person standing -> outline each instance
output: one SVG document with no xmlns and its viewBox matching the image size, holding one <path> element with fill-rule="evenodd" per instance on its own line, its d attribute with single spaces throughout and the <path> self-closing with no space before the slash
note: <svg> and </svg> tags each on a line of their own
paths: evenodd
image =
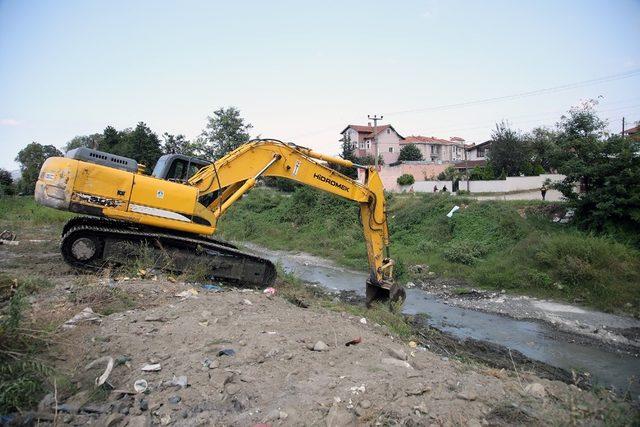
<svg viewBox="0 0 640 427">
<path fill-rule="evenodd" d="M 548 189 L 546 185 L 544 183 L 540 189 L 541 194 L 543 202 L 546 198 L 546 194 Z"/>
<path fill-rule="evenodd" d="M 433 192 L 436 193 L 438 192 L 437 183 L 435 186 L 434 184 Z"/>
</svg>

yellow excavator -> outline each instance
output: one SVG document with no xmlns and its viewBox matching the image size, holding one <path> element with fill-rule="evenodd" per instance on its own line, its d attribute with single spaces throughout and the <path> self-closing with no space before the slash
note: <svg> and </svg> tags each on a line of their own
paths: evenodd
<svg viewBox="0 0 640 427">
<path fill-rule="evenodd" d="M 368 306 L 374 300 L 404 301 L 406 291 L 393 280 L 393 262 L 388 255 L 389 240 L 382 181 L 374 167 L 357 165 L 348 160 L 319 153 L 308 148 L 271 139 L 257 139 L 246 143 L 213 163 L 178 154 L 170 154 L 160 157 L 151 175 L 144 174 L 144 167 L 132 159 L 82 147 L 67 152 L 65 157 L 50 157 L 42 166 L 35 190 L 35 200 L 42 205 L 86 215 L 71 219 L 62 229 L 61 252 L 66 262 L 79 269 L 101 269 L 122 244 L 144 244 L 172 255 L 177 261 L 172 268 L 182 271 L 188 269 L 191 255 L 205 256 L 210 276 L 222 280 L 240 282 L 256 286 L 269 286 L 276 278 L 275 268 L 270 261 L 239 250 L 235 245 L 209 237 L 216 232 L 219 218 L 262 177 L 285 178 L 359 203 L 361 220 L 368 254 L 369 276 L 366 285 L 366 298 Z M 363 184 L 329 167 L 326 163 L 346 167 L 363 168 L 365 172 Z"/>
</svg>

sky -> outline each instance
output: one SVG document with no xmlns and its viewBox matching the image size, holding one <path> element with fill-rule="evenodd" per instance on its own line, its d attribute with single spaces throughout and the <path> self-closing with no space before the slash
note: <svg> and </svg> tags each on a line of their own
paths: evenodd
<svg viewBox="0 0 640 427">
<path fill-rule="evenodd" d="M 159 135 L 167 132 L 195 138 L 205 126 L 207 116 L 220 107 L 235 106 L 252 126 L 252 136 L 271 137 L 300 144 L 331 154 L 339 152 L 339 132 L 348 124 L 367 124 L 367 115 L 379 114 L 402 135 L 459 136 L 470 142 L 487 141 L 496 122 L 505 120 L 523 132 L 537 126 L 553 126 L 565 110 L 585 99 L 598 98 L 601 116 L 609 120 L 611 131 L 620 132 L 622 117 L 633 124 L 640 119 L 640 0 L 534 1 L 322 1 L 90 1 L 0 0 L 0 168 L 18 169 L 14 159 L 18 151 L 32 141 L 61 147 L 74 136 L 100 132 L 109 124 L 121 130 L 142 121 Z M 485 103 L 473 101 L 503 98 Z M 518 95 L 540 90 L 534 95 Z"/>
</svg>

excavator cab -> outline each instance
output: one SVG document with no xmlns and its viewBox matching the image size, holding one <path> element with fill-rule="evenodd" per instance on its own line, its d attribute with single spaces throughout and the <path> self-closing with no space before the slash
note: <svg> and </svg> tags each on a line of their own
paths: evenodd
<svg viewBox="0 0 640 427">
<path fill-rule="evenodd" d="M 152 173 L 153 177 L 165 180 L 182 183 L 186 183 L 190 177 L 194 175 L 197 171 L 203 167 L 208 166 L 211 162 L 194 157 L 190 157 L 182 154 L 167 154 L 160 157 L 156 164 Z"/>
</svg>

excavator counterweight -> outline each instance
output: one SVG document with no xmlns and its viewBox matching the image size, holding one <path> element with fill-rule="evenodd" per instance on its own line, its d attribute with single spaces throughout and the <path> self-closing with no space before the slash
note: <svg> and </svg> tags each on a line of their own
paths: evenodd
<svg viewBox="0 0 640 427">
<path fill-rule="evenodd" d="M 272 283 L 275 277 L 275 268 L 271 262 L 240 251 L 231 244 L 210 238 L 216 233 L 218 221 L 232 205 L 254 186 L 260 177 L 276 177 L 288 179 L 359 203 L 361 220 L 368 254 L 369 270 L 366 293 L 368 304 L 377 299 L 404 300 L 404 290 L 393 282 L 393 262 L 386 254 L 389 241 L 382 181 L 374 167 L 358 166 L 347 160 L 318 153 L 305 147 L 270 139 L 260 139 L 248 142 L 213 163 L 180 155 L 166 155 L 159 160 L 151 176 L 140 173 L 145 169 L 131 159 L 85 148 L 70 151 L 63 157 L 53 157 L 46 160 L 41 169 L 35 192 L 36 201 L 42 205 L 91 216 L 75 218 L 64 228 L 61 247 L 64 259 L 77 268 L 101 268 L 113 247 L 122 242 L 145 243 L 166 250 L 175 250 L 209 257 L 212 277 L 263 286 Z M 365 168 L 365 181 L 361 183 L 330 168 L 324 162 L 349 167 Z"/>
</svg>

